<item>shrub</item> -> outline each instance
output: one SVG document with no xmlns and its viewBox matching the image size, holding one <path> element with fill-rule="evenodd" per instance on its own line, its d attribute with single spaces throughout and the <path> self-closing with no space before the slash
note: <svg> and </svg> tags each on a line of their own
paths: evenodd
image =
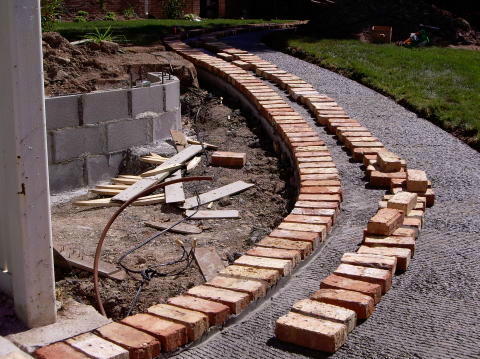
<svg viewBox="0 0 480 359">
<path fill-rule="evenodd" d="M 104 20 L 109 21 L 115 21 L 117 17 L 117 14 L 116 16 L 115 12 L 110 11 L 108 12 L 107 12 L 104 18 Z"/>
<path fill-rule="evenodd" d="M 61 7 L 63 3 L 63 0 L 41 0 L 41 17 L 42 27 L 43 31 L 52 31 L 55 23 L 58 17 L 62 13 Z"/>
<path fill-rule="evenodd" d="M 183 0 L 168 0 L 165 6 L 165 11 L 167 18 L 172 19 L 178 19 L 182 18 L 183 13 L 183 9 L 184 3 L 183 5 Z"/>
<path fill-rule="evenodd" d="M 135 18 L 136 16 L 136 15 L 135 11 L 133 7 L 129 7 L 123 11 L 123 15 L 126 19 Z"/>
</svg>

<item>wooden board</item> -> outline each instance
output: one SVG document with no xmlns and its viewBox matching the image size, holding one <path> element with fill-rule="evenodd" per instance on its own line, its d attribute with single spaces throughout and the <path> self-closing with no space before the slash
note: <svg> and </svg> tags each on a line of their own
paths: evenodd
<svg viewBox="0 0 480 359">
<path fill-rule="evenodd" d="M 179 152 L 183 150 L 186 146 L 187 148 L 188 141 L 187 143 L 187 138 L 182 132 L 175 130 L 170 130 L 171 136 L 174 142 L 176 148 Z"/>
<path fill-rule="evenodd" d="M 81 256 L 78 254 L 73 253 L 73 251 L 66 248 L 62 248 L 62 249 L 54 247 L 54 257 L 56 265 L 63 267 L 72 267 L 81 269 L 89 272 L 93 272 L 94 258 L 89 256 Z M 99 261 L 99 275 L 102 276 L 118 280 L 123 280 L 127 277 L 125 271 L 113 264 L 103 261 Z"/>
<path fill-rule="evenodd" d="M 193 210 L 187 210 L 185 213 L 187 217 L 191 216 L 190 218 L 193 219 L 211 219 L 234 218 L 239 218 L 239 211 L 237 210 L 199 210 L 196 214 L 195 212 L 197 211 Z M 193 216 L 190 215 L 194 214 Z"/>
<path fill-rule="evenodd" d="M 224 197 L 241 192 L 253 186 L 253 184 L 246 183 L 242 181 L 238 181 L 228 185 L 220 187 L 214 190 L 199 195 L 200 199 L 200 203 L 197 202 L 197 197 L 195 196 L 188 198 L 185 202 L 182 208 L 187 209 L 191 209 L 196 207 L 199 205 L 206 204 L 213 201 L 218 200 Z"/>
<path fill-rule="evenodd" d="M 169 174 L 169 172 L 164 172 L 157 175 L 150 177 L 144 178 L 140 180 L 123 191 L 116 195 L 111 200 L 116 201 L 124 202 L 128 200 L 138 194 L 144 190 L 157 183 L 164 180 Z M 202 151 L 202 147 L 198 145 L 192 145 L 183 150 L 167 160 L 161 165 L 158 167 L 169 167 L 175 164 L 180 164 L 190 159 Z"/>
<path fill-rule="evenodd" d="M 225 268 L 224 264 L 214 247 L 197 247 L 194 253 L 196 262 L 200 269 L 200 270 L 206 281 L 212 280 L 219 272 Z"/>
<path fill-rule="evenodd" d="M 182 202 L 182 204 L 185 200 L 185 195 L 183 187 L 183 183 L 177 183 L 175 184 L 169 185 L 165 187 L 165 203 L 177 203 Z M 182 178 L 182 175 L 181 170 L 178 170 L 172 174 L 167 180 L 172 180 Z"/>
<path fill-rule="evenodd" d="M 176 226 L 170 230 L 171 232 L 176 233 L 189 235 L 187 234 L 198 234 L 202 232 L 202 229 L 194 225 L 184 224 L 186 223 L 181 223 Z M 157 229 L 162 230 L 169 228 L 174 222 L 164 222 L 166 223 L 158 222 L 145 222 L 145 225 L 149 227 Z"/>
</svg>

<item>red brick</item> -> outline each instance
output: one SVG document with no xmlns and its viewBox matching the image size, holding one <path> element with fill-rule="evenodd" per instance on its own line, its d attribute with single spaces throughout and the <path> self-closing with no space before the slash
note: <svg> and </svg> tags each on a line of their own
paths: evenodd
<svg viewBox="0 0 480 359">
<path fill-rule="evenodd" d="M 311 317 L 292 312 L 279 318 L 276 323 L 275 334 L 278 340 L 290 343 L 312 349 L 333 353 L 339 349 L 345 343 L 347 336 L 347 327 L 343 324 L 337 323 L 326 320 Z"/>
<path fill-rule="evenodd" d="M 417 194 L 409 192 L 403 191 L 396 194 L 390 199 L 388 201 L 387 207 L 390 208 L 397 209 L 403 211 L 405 215 L 408 215 L 411 210 L 414 209 L 417 202 Z"/>
<path fill-rule="evenodd" d="M 97 329 L 96 332 L 102 337 L 124 348 L 129 351 L 130 357 L 132 359 L 152 359 L 157 357 L 160 353 L 160 344 L 158 340 L 152 336 L 131 327 L 118 323 L 113 322 Z"/>
<path fill-rule="evenodd" d="M 165 352 L 170 352 L 181 346 L 187 344 L 188 340 L 187 330 L 185 326 L 174 322 L 159 318 L 149 314 L 142 314 L 142 313 L 124 318 L 121 323 L 128 325 L 151 335 L 161 342 L 161 350 Z"/>
<path fill-rule="evenodd" d="M 234 262 L 235 265 L 240 265 L 252 267 L 257 268 L 269 269 L 273 269 L 277 270 L 284 276 L 288 275 L 292 272 L 293 265 L 292 261 L 288 260 L 274 258 L 260 257 L 247 255 L 243 255 Z"/>
<path fill-rule="evenodd" d="M 292 209 L 291 213 L 294 214 L 298 215 L 319 216 L 326 216 L 330 217 L 334 220 L 336 216 L 338 210 L 334 209 L 312 208 L 308 208 L 296 207 Z"/>
<path fill-rule="evenodd" d="M 332 202 L 341 202 L 341 198 L 340 195 L 336 194 L 301 194 L 297 197 L 299 201 L 313 201 Z"/>
<path fill-rule="evenodd" d="M 182 295 L 174 297 L 168 299 L 167 303 L 175 306 L 196 311 L 203 313 L 208 316 L 209 322 L 209 326 L 220 325 L 224 323 L 228 318 L 230 314 L 229 307 L 223 304 L 208 300 L 187 295 Z"/>
<path fill-rule="evenodd" d="M 250 301 L 250 297 L 248 294 L 231 290 L 202 285 L 200 285 L 192 288 L 187 291 L 189 295 L 213 301 L 221 303 L 229 307 L 231 313 L 238 314 L 248 305 Z"/>
<path fill-rule="evenodd" d="M 323 225 L 313 224 L 297 223 L 283 222 L 277 227 L 282 230 L 295 231 L 311 232 L 318 233 L 321 240 L 325 239 L 326 238 L 327 230 L 327 226 Z"/>
<path fill-rule="evenodd" d="M 386 293 L 391 287 L 392 283 L 392 275 L 390 271 L 382 269 L 346 264 L 342 263 L 334 272 L 334 274 L 357 280 L 361 280 L 366 282 L 373 283 L 381 285 L 382 289 L 382 293 Z"/>
<path fill-rule="evenodd" d="M 406 172 L 400 171 L 401 172 L 396 172 L 386 173 L 378 171 L 372 171 L 370 175 L 369 184 L 374 187 L 379 188 L 390 188 L 392 180 L 397 179 L 406 179 Z"/>
<path fill-rule="evenodd" d="M 214 287 L 228 289 L 249 294 L 250 299 L 253 300 L 257 299 L 266 295 L 266 286 L 263 282 L 255 280 L 250 280 L 242 279 L 220 276 L 216 276 L 210 281 L 205 283 L 205 285 L 213 286 Z"/>
<path fill-rule="evenodd" d="M 370 247 L 361 245 L 358 250 L 358 253 L 365 254 L 376 254 L 385 256 L 389 256 L 396 257 L 397 261 L 397 269 L 402 271 L 406 271 L 410 262 L 411 256 L 411 250 L 404 248 L 382 247 Z"/>
<path fill-rule="evenodd" d="M 307 232 L 303 231 L 289 230 L 276 229 L 271 232 L 269 236 L 271 237 L 287 239 L 299 241 L 304 241 L 308 242 L 312 244 L 314 249 L 318 243 L 320 239 L 320 235 L 315 232 Z"/>
<path fill-rule="evenodd" d="M 364 245 L 372 247 L 388 247 L 407 248 L 411 250 L 413 255 L 415 248 L 415 238 L 411 237 L 393 236 L 374 236 L 370 235 L 365 237 L 363 243 Z"/>
<path fill-rule="evenodd" d="M 412 169 L 408 169 L 407 172 L 407 191 L 414 192 L 419 192 L 423 193 L 427 190 L 428 186 L 428 180 L 425 171 Z"/>
<path fill-rule="evenodd" d="M 320 289 L 311 296 L 311 299 L 326 303 L 343 307 L 355 311 L 359 319 L 367 319 L 373 312 L 375 308 L 373 298 L 368 295 L 353 291 L 336 289 Z"/>
<path fill-rule="evenodd" d="M 396 209 L 385 208 L 379 210 L 369 221 L 367 227 L 367 232 L 373 234 L 387 235 L 391 235 L 402 223 L 404 216 L 402 212 Z"/>
<path fill-rule="evenodd" d="M 246 162 L 246 153 L 225 152 L 215 151 L 211 156 L 211 162 L 213 165 L 229 167 L 243 167 Z"/>
<path fill-rule="evenodd" d="M 90 357 L 75 349 L 69 345 L 63 342 L 59 342 L 41 348 L 35 351 L 35 357 L 39 359 L 89 359 Z"/>
<path fill-rule="evenodd" d="M 256 268 L 252 267 L 235 265 L 230 265 L 224 269 L 219 273 L 223 276 L 227 276 L 237 278 L 245 279 L 258 280 L 262 281 L 268 285 L 269 287 L 275 284 L 281 277 L 280 272 L 276 270 Z"/>
<path fill-rule="evenodd" d="M 259 247 L 257 246 L 252 248 L 245 253 L 248 255 L 253 256 L 273 258 L 291 260 L 294 267 L 301 259 L 301 254 L 299 250 L 293 250 Z"/>
<path fill-rule="evenodd" d="M 322 280 L 320 284 L 320 288 L 331 289 L 341 289 L 354 291 L 369 295 L 373 298 L 375 305 L 380 301 L 382 293 L 382 289 L 380 284 L 372 283 L 361 280 L 358 280 L 341 276 L 334 274 L 332 274 Z"/>
<path fill-rule="evenodd" d="M 284 218 L 284 222 L 298 223 L 315 224 L 319 224 L 324 225 L 327 227 L 327 231 L 329 231 L 331 227 L 332 223 L 332 217 L 330 216 L 321 216 L 303 215 L 291 214 Z"/>
<path fill-rule="evenodd" d="M 397 261 L 396 257 L 393 257 L 375 254 L 348 253 L 346 253 L 341 257 L 341 262 L 346 264 L 357 265 L 388 270 L 390 271 L 392 275 L 396 272 Z"/>
<path fill-rule="evenodd" d="M 266 237 L 256 244 L 259 246 L 270 248 L 274 248 L 294 250 L 299 250 L 301 254 L 302 259 L 309 255 L 313 251 L 313 247 L 311 242 L 302 241 L 286 239 L 280 238 Z"/>
<path fill-rule="evenodd" d="M 340 207 L 340 202 L 336 202 L 316 201 L 298 201 L 295 203 L 295 207 L 302 208 L 326 209 L 332 209 L 338 212 Z"/>
<path fill-rule="evenodd" d="M 148 308 L 148 313 L 152 314 L 161 318 L 175 322 L 183 325 L 187 328 L 187 332 L 189 341 L 194 341 L 200 338 L 205 333 L 209 326 L 208 317 L 202 313 L 181 308 L 166 304 L 159 304 Z"/>
</svg>

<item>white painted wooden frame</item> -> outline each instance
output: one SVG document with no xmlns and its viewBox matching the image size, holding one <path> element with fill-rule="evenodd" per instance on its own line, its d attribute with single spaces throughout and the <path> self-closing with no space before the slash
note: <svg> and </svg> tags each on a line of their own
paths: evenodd
<svg viewBox="0 0 480 359">
<path fill-rule="evenodd" d="M 28 327 L 35 327 L 53 323 L 56 319 L 49 195 L 43 80 L 40 19 L 40 0 L 0 0 L 0 201 L 0 290 L 8 292 L 12 295 L 17 315 Z"/>
</svg>

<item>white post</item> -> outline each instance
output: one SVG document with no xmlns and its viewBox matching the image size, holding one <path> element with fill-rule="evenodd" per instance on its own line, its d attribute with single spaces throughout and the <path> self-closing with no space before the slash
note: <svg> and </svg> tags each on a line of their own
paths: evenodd
<svg viewBox="0 0 480 359">
<path fill-rule="evenodd" d="M 48 168 L 44 103 L 40 18 L 40 0 L 0 0 L 0 201 L 0 232 L 1 250 L 8 252 L 1 255 L 6 258 L 6 268 L 2 268 L 0 283 L 4 290 L 11 290 L 17 315 L 31 328 L 53 323 L 56 319 L 55 298 L 48 179 Z"/>
</svg>

